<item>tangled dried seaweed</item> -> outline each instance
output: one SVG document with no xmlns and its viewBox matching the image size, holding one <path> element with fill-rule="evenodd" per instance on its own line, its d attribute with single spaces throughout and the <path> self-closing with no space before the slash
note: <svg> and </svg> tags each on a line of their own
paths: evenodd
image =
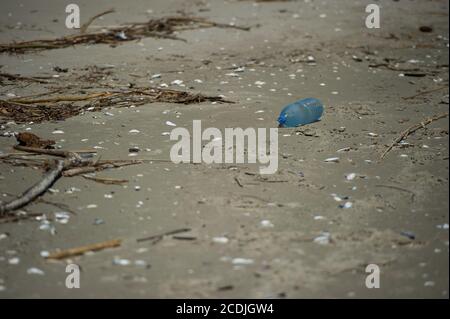
<svg viewBox="0 0 450 319">
<path fill-rule="evenodd" d="M 81 44 L 105 44 L 116 45 L 122 42 L 137 40 L 148 37 L 163 38 L 186 41 L 173 35 L 177 31 L 214 27 L 227 28 L 233 28 L 247 31 L 250 28 L 218 23 L 199 17 L 189 17 L 181 16 L 179 17 L 167 17 L 156 19 L 152 19 L 147 22 L 141 23 L 129 23 L 114 27 L 105 27 L 102 31 L 96 32 L 85 32 L 54 39 L 45 39 L 17 42 L 6 44 L 0 44 L 0 53 L 21 54 L 45 50 L 64 48 Z"/>
<path fill-rule="evenodd" d="M 133 105 L 137 106 L 149 103 L 160 102 L 187 104 L 200 103 L 206 101 L 228 103 L 233 103 L 217 96 L 208 96 L 181 91 L 167 89 L 151 88 L 138 88 L 125 91 L 92 92 L 80 95 L 51 95 L 45 98 L 16 98 L 5 100 L 0 100 L 0 117 L 2 117 L 13 120 L 18 123 L 34 122 L 38 123 L 46 121 L 59 120 L 63 120 L 79 114 L 85 111 L 99 111 L 107 107 L 125 107 Z"/>
</svg>

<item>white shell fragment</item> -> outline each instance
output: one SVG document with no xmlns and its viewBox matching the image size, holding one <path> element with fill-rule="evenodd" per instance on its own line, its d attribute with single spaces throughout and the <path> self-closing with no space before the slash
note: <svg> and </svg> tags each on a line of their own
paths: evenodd
<svg viewBox="0 0 450 319">
<path fill-rule="evenodd" d="M 229 241 L 230 240 L 226 237 L 213 237 L 212 240 L 213 242 L 221 244 L 227 244 Z"/>
<path fill-rule="evenodd" d="M 330 243 L 331 241 L 331 237 L 330 233 L 326 232 L 323 232 L 323 233 L 315 238 L 314 239 L 313 241 L 318 244 L 322 245 L 326 245 Z"/>
<path fill-rule="evenodd" d="M 236 258 L 232 259 L 232 264 L 237 265 L 247 265 L 255 263 L 253 259 L 241 258 Z"/>
<path fill-rule="evenodd" d="M 34 267 L 32 267 L 27 270 L 27 274 L 34 275 L 44 275 L 45 273 L 41 269 Z"/>
<path fill-rule="evenodd" d="M 332 158 L 328 158 L 323 161 L 325 162 L 334 163 L 338 163 L 339 161 L 339 157 L 330 157 Z"/>
<path fill-rule="evenodd" d="M 267 220 L 262 220 L 261 223 L 260 223 L 262 227 L 271 228 L 269 227 L 274 227 L 274 226 L 271 221 Z"/>
</svg>

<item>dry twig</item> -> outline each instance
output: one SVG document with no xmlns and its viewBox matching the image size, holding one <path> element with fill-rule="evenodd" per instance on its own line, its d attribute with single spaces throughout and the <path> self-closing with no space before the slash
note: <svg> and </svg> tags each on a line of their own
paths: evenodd
<svg viewBox="0 0 450 319">
<path fill-rule="evenodd" d="M 449 113 L 447 112 L 445 113 L 428 118 L 421 122 L 416 124 L 409 127 L 405 130 L 397 137 L 396 137 L 392 143 L 384 152 L 381 156 L 381 159 L 383 159 L 393 147 L 413 133 L 419 129 L 423 128 L 431 123 L 440 119 L 448 117 Z"/>
<path fill-rule="evenodd" d="M 89 19 L 88 21 L 81 26 L 80 31 L 81 34 L 85 33 L 91 23 L 96 19 L 107 14 L 114 13 L 115 11 L 113 8 L 108 10 L 107 10 L 98 14 L 97 14 Z"/>
<path fill-rule="evenodd" d="M 87 252 L 93 251 L 97 251 L 109 248 L 112 248 L 120 246 L 122 241 L 121 239 L 117 239 L 88 245 L 64 250 L 58 252 L 52 253 L 46 258 L 49 259 L 59 260 L 67 258 L 81 255 Z"/>
</svg>

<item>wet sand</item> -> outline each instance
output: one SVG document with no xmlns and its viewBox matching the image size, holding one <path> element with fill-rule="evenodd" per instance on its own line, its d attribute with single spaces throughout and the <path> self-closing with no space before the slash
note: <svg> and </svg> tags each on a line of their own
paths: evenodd
<svg viewBox="0 0 450 319">
<path fill-rule="evenodd" d="M 404 145 L 394 147 L 383 160 L 379 158 L 391 141 L 408 127 L 434 115 L 448 112 L 448 88 L 405 99 L 417 93 L 448 85 L 448 1 L 381 1 L 381 29 L 365 29 L 365 1 L 297 1 L 257 3 L 250 1 L 158 1 L 79 1 L 82 23 L 96 13 L 114 7 L 116 12 L 93 22 L 94 27 L 185 13 L 223 23 L 250 26 L 251 31 L 217 28 L 190 30 L 176 34 L 187 42 L 150 38 L 124 43 L 114 48 L 99 44 L 0 57 L 1 72 L 33 76 L 61 76 L 53 81 L 68 84 L 89 65 L 108 66 L 111 73 L 97 81 L 125 87 L 130 83 L 140 86 L 168 84 L 170 88 L 209 95 L 223 95 L 234 104 L 209 103 L 192 104 L 154 103 L 133 108 L 109 108 L 99 112 L 88 112 L 66 120 L 21 125 L 2 119 L 0 152 L 10 152 L 16 140 L 7 133 L 25 131 L 56 140 L 63 149 L 96 148 L 102 159 L 168 159 L 173 142 L 163 133 L 172 131 L 167 121 L 191 130 L 193 120 L 202 119 L 202 127 L 276 128 L 276 119 L 283 106 L 301 98 L 317 97 L 326 105 L 323 120 L 300 128 L 279 130 L 279 169 L 275 175 L 260 176 L 256 165 L 200 165 L 154 162 L 101 172 L 96 175 L 130 180 L 126 185 L 103 185 L 78 177 L 60 179 L 43 198 L 54 203 L 64 203 L 75 212 L 65 224 L 52 220 L 55 232 L 42 228 L 42 221 L 33 219 L 0 224 L 0 298 L 165 298 L 169 297 L 232 298 L 448 298 L 448 207 L 448 118 L 441 119 L 410 135 Z M 1 3 L 0 43 L 52 37 L 73 33 L 64 27 L 64 5 L 58 1 L 7 1 Z M 19 194 L 41 177 L 41 171 L 0 163 L 0 194 Z M 111 239 L 123 239 L 122 246 L 58 262 L 47 261 L 41 254 Z M 49 85 L 8 83 L 0 87 L 1 99 L 48 92 Z M 81 266 L 81 289 L 67 289 L 65 266 L 72 262 Z M 379 289 L 366 289 L 367 264 L 377 264 L 381 271 Z M 50 219 L 63 209 L 37 202 L 23 209 L 30 213 L 43 213 Z M 155 244 L 135 240 L 181 228 L 192 229 L 177 236 L 167 236 Z M 141 150 L 136 157 L 129 157 L 129 148 L 137 145 Z M 421 25 L 433 26 L 431 33 L 418 31 Z M 68 68 L 68 73 L 55 73 L 54 66 Z M 43 274 L 28 274 L 32 267 L 42 270 Z M 330 157 L 339 157 L 339 163 L 323 162 Z M 405 76 L 405 69 L 425 76 Z M 174 80 L 182 80 L 185 86 L 171 85 Z M 349 201 L 351 208 L 339 207 Z M 61 129 L 65 134 L 52 134 Z"/>
</svg>

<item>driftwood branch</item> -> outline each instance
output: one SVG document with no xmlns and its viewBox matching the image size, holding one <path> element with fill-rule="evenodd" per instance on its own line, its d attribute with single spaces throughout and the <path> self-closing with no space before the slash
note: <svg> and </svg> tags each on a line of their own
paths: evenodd
<svg viewBox="0 0 450 319">
<path fill-rule="evenodd" d="M 91 172 L 112 168 L 116 168 L 128 165 L 133 165 L 142 163 L 142 161 L 132 160 L 123 160 L 119 161 L 107 160 L 94 160 L 82 158 L 77 152 L 64 150 L 45 149 L 41 148 L 16 145 L 14 148 L 18 150 L 34 154 L 62 157 L 63 159 L 57 160 L 47 173 L 43 176 L 41 180 L 26 191 L 22 195 L 15 199 L 5 203 L 0 202 L 0 217 L 7 215 L 7 213 L 23 207 L 29 204 L 43 194 L 62 176 L 74 176 Z M 86 178 L 99 182 L 107 184 L 118 184 L 126 182 L 126 180 L 121 180 L 83 176 Z M 46 167 L 47 162 L 40 162 L 41 167 Z M 80 151 L 81 152 L 94 153 L 91 151 Z M 27 158 L 21 161 L 30 162 Z M 37 162 L 31 159 L 31 162 L 35 163 Z M 8 160 L 6 158 L 1 160 Z"/>
<path fill-rule="evenodd" d="M 69 151 L 50 149 L 46 149 L 31 147 L 16 145 L 14 149 L 31 153 L 38 154 L 48 155 L 67 158 L 68 157 L 74 154 L 79 153 L 96 153 L 96 151 L 92 150 L 93 151 L 87 150 L 73 151 Z"/>
<path fill-rule="evenodd" d="M 79 247 L 69 249 L 53 253 L 48 256 L 47 259 L 52 259 L 59 260 L 67 258 L 81 255 L 87 252 L 103 250 L 104 249 L 117 247 L 121 245 L 122 240 L 117 239 L 115 240 L 111 240 Z"/>
<path fill-rule="evenodd" d="M 381 156 L 381 159 L 383 159 L 393 147 L 406 138 L 411 134 L 420 129 L 423 128 L 428 125 L 437 120 L 448 117 L 449 113 L 448 112 L 428 118 L 421 122 L 416 124 L 409 127 L 405 130 L 397 137 L 394 140 L 391 144 L 384 152 Z"/>
<path fill-rule="evenodd" d="M 47 191 L 60 176 L 66 165 L 65 160 L 58 160 L 54 168 L 53 168 L 37 183 L 24 192 L 20 197 L 4 204 L 0 204 L 0 216 L 4 215 L 9 212 L 23 207 L 28 204 Z"/>
</svg>

